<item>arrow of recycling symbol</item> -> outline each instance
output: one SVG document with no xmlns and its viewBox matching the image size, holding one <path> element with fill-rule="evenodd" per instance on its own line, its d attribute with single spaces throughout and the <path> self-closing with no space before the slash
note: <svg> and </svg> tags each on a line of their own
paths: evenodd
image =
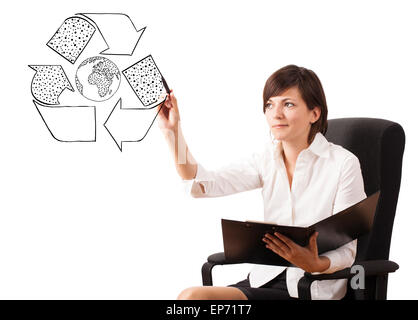
<svg viewBox="0 0 418 320">
<path fill-rule="evenodd" d="M 119 13 L 82 13 L 78 14 L 91 20 L 96 26 L 103 38 L 108 48 L 99 53 L 101 54 L 106 55 L 132 55 L 146 27 L 139 30 L 138 31 L 128 15 Z"/>
<path fill-rule="evenodd" d="M 168 86 L 150 54 L 123 71 L 124 76 L 143 105 L 149 107 L 141 108 L 122 108 L 122 98 L 117 103 L 109 115 L 104 125 L 106 129 L 116 143 L 120 151 L 122 151 L 123 142 L 138 142 L 143 140 L 150 129 L 156 118 L 170 91 Z M 157 107 L 160 109 L 155 113 L 149 111 Z M 141 129 L 148 128 L 145 133 Z"/>
<path fill-rule="evenodd" d="M 151 128 L 167 97 L 158 106 L 151 109 L 145 108 L 122 108 L 122 98 L 120 98 L 112 110 L 104 124 L 104 126 L 117 145 L 120 151 L 122 151 L 124 141 L 125 142 L 139 142 L 143 140 Z M 157 108 L 159 109 L 155 112 L 150 112 Z M 145 132 L 143 128 L 147 128 Z"/>
<path fill-rule="evenodd" d="M 59 98 L 62 92 L 67 89 L 74 91 L 61 65 L 29 65 L 35 72 L 31 85 L 32 94 L 34 98 L 33 102 L 48 130 L 54 139 L 61 142 L 92 142 L 96 141 L 96 110 L 94 106 L 63 106 L 59 104 Z"/>
</svg>

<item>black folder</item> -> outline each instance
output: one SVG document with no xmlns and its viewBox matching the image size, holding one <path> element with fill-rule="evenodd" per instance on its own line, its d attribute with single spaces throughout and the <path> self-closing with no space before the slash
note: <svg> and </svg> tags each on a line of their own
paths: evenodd
<svg viewBox="0 0 418 320">
<path fill-rule="evenodd" d="M 380 190 L 359 202 L 335 214 L 308 227 L 303 227 L 285 226 L 260 222 L 246 222 L 222 219 L 222 227 L 224 250 L 226 259 L 233 262 L 242 262 L 274 265 L 291 266 L 291 263 L 265 247 L 265 243 L 261 240 L 267 232 L 271 234 L 278 232 L 288 237 L 301 246 L 307 245 L 310 237 L 316 230 L 319 234 L 317 240 L 319 254 L 335 249 L 345 244 L 366 234 L 371 230 L 378 201 L 380 194 Z"/>
</svg>

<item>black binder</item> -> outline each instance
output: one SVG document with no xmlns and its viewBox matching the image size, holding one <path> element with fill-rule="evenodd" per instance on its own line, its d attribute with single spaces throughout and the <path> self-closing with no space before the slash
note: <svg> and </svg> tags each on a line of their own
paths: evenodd
<svg viewBox="0 0 418 320">
<path fill-rule="evenodd" d="M 301 227 L 287 226 L 258 222 L 245 222 L 222 219 L 222 231 L 223 235 L 224 251 L 226 259 L 235 262 L 241 262 L 287 266 L 291 266 L 291 263 L 265 247 L 265 243 L 261 240 L 266 233 L 272 234 L 278 232 L 288 237 L 301 246 L 307 245 L 310 237 L 316 230 L 319 234 L 317 240 L 319 254 L 335 249 L 359 237 L 368 233 L 372 227 L 380 193 L 380 189 L 379 191 L 357 203 L 335 214 L 308 227 Z"/>
</svg>

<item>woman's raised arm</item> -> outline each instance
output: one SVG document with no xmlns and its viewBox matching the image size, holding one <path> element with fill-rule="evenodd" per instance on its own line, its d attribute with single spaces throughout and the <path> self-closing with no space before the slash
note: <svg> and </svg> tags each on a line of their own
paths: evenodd
<svg viewBox="0 0 418 320">
<path fill-rule="evenodd" d="M 181 178 L 185 180 L 195 179 L 197 170 L 197 164 L 188 147 L 182 132 L 180 122 L 180 116 L 176 97 L 175 97 L 172 89 L 170 92 L 158 113 L 158 124 L 166 140 L 175 162 L 176 169 Z M 157 110 L 161 107 L 157 107 Z"/>
</svg>

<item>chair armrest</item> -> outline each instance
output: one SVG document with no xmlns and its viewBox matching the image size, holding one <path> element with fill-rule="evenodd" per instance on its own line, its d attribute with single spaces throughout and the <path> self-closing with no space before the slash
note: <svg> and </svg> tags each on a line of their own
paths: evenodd
<svg viewBox="0 0 418 320">
<path fill-rule="evenodd" d="M 214 266 L 219 265 L 237 264 L 244 263 L 253 263 L 255 262 L 245 260 L 245 259 L 240 260 L 236 259 L 232 260 L 233 259 L 226 259 L 225 256 L 224 252 L 221 252 L 210 255 L 207 259 L 207 262 L 203 264 L 202 269 L 202 281 L 204 286 L 209 286 L 213 285 L 212 276 L 212 270 Z M 289 266 L 289 264 L 284 265 L 282 264 L 270 264 L 272 265 L 285 266 Z M 265 264 L 269 264 L 267 261 Z"/>
<path fill-rule="evenodd" d="M 217 253 L 210 255 L 207 259 L 208 262 L 217 265 L 222 265 L 233 264 L 244 263 L 247 261 L 241 260 L 227 260 L 225 256 L 224 252 L 221 252 Z"/>
<path fill-rule="evenodd" d="M 350 279 L 355 275 L 351 271 L 354 266 L 362 266 L 365 272 L 365 276 L 382 275 L 389 273 L 395 272 L 399 267 L 399 265 L 392 261 L 386 260 L 368 260 L 370 261 L 355 262 L 352 267 L 343 269 L 334 273 L 328 274 L 313 274 L 305 272 L 304 276 L 314 281 L 319 280 L 344 279 Z"/>
<path fill-rule="evenodd" d="M 232 264 L 245 263 L 245 261 L 231 260 L 226 260 L 224 252 L 220 252 L 211 255 L 207 258 L 207 262 L 203 264 L 202 269 L 202 281 L 204 286 L 211 286 L 213 285 L 212 274 L 212 270 L 214 266 L 219 265 L 225 265 Z"/>
<path fill-rule="evenodd" d="M 356 274 L 351 272 L 354 266 L 360 266 L 364 268 L 364 277 L 371 276 L 379 276 L 394 272 L 399 268 L 398 264 L 392 261 L 386 260 L 368 260 L 370 261 L 355 262 L 352 267 L 343 269 L 331 274 L 312 274 L 305 271 L 304 277 L 301 278 L 298 283 L 298 292 L 299 298 L 311 300 L 310 289 L 311 285 L 313 281 L 322 280 L 345 279 L 350 279 Z"/>
<path fill-rule="evenodd" d="M 207 262 L 212 263 L 218 265 L 228 264 L 228 260 L 227 262 L 225 256 L 224 252 L 221 252 L 210 255 L 207 259 Z"/>
</svg>

